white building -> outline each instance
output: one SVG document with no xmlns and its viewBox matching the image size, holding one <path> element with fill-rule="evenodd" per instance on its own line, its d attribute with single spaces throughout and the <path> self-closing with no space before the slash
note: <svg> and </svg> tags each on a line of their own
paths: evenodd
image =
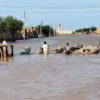
<svg viewBox="0 0 100 100">
<path fill-rule="evenodd" d="M 68 35 L 73 33 L 73 31 L 71 30 L 61 30 L 61 26 L 62 25 L 58 24 L 58 30 L 56 32 L 57 34 L 62 35 Z"/>
</svg>

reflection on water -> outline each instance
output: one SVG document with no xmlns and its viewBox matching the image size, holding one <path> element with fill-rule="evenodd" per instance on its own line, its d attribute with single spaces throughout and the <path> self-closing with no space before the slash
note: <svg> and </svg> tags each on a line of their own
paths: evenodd
<svg viewBox="0 0 100 100">
<path fill-rule="evenodd" d="M 50 55 L 43 55 L 44 61 L 48 61 L 47 60 L 49 56 Z"/>
<path fill-rule="evenodd" d="M 13 57 L 4 57 L 2 58 L 1 56 L 0 61 L 1 62 L 9 62 L 13 60 Z"/>
</svg>

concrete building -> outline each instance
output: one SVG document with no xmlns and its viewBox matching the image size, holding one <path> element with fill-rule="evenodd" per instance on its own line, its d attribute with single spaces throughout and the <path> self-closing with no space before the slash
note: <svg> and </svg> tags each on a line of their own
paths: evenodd
<svg viewBox="0 0 100 100">
<path fill-rule="evenodd" d="M 73 31 L 71 30 L 61 30 L 61 26 L 62 25 L 58 24 L 58 31 L 57 29 L 56 34 L 61 35 L 69 35 L 73 33 Z"/>
<path fill-rule="evenodd" d="M 22 37 L 27 37 L 25 38 L 33 37 L 37 35 L 38 31 L 35 27 L 23 27 L 21 31 L 22 32 L 20 32 Z"/>
<path fill-rule="evenodd" d="M 100 34 L 100 27 L 98 27 L 95 32 L 96 34 Z"/>
</svg>

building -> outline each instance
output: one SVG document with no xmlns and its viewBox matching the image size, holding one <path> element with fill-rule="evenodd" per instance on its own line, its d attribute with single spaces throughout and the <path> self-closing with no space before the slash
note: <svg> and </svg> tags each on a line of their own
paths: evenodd
<svg viewBox="0 0 100 100">
<path fill-rule="evenodd" d="M 100 34 L 100 27 L 98 27 L 95 32 L 96 34 Z"/>
<path fill-rule="evenodd" d="M 36 37 L 38 32 L 38 30 L 34 27 L 23 27 L 20 33 L 21 33 L 21 36 L 24 37 L 28 38 L 32 37 Z"/>
<path fill-rule="evenodd" d="M 69 35 L 73 33 L 73 31 L 71 30 L 61 30 L 61 26 L 62 25 L 58 24 L 58 31 L 57 29 L 56 34 L 61 35 Z"/>
</svg>

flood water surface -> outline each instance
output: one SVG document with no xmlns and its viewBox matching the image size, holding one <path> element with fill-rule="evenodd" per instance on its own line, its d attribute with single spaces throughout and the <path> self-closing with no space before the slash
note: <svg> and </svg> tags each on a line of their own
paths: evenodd
<svg viewBox="0 0 100 100">
<path fill-rule="evenodd" d="M 47 56 L 36 54 L 36 51 L 43 42 L 45 40 L 47 40 L 48 44 L 50 44 L 51 51 L 54 47 L 61 45 L 61 43 L 63 46 L 65 42 L 70 42 L 71 44 L 79 41 L 80 38 L 84 38 L 87 40 L 82 43 L 85 44 L 91 43 L 96 44 L 100 41 L 98 37 L 91 36 L 87 38 L 84 37 L 86 36 L 78 36 L 76 42 L 76 36 L 67 37 L 57 37 L 49 38 L 38 39 L 26 40 L 26 42 L 25 43 L 18 41 L 14 44 L 14 48 L 15 54 L 14 52 L 14 57 L 10 59 L 7 61 L 0 61 L 0 100 L 100 100 L 100 54 L 92 55 L 73 55 L 57 54 L 53 54 L 51 53 Z M 33 53 L 30 55 L 21 55 L 19 54 L 22 49 L 25 45 L 30 45 Z M 96 41 L 95 42 L 91 41 L 92 39 Z"/>
</svg>

